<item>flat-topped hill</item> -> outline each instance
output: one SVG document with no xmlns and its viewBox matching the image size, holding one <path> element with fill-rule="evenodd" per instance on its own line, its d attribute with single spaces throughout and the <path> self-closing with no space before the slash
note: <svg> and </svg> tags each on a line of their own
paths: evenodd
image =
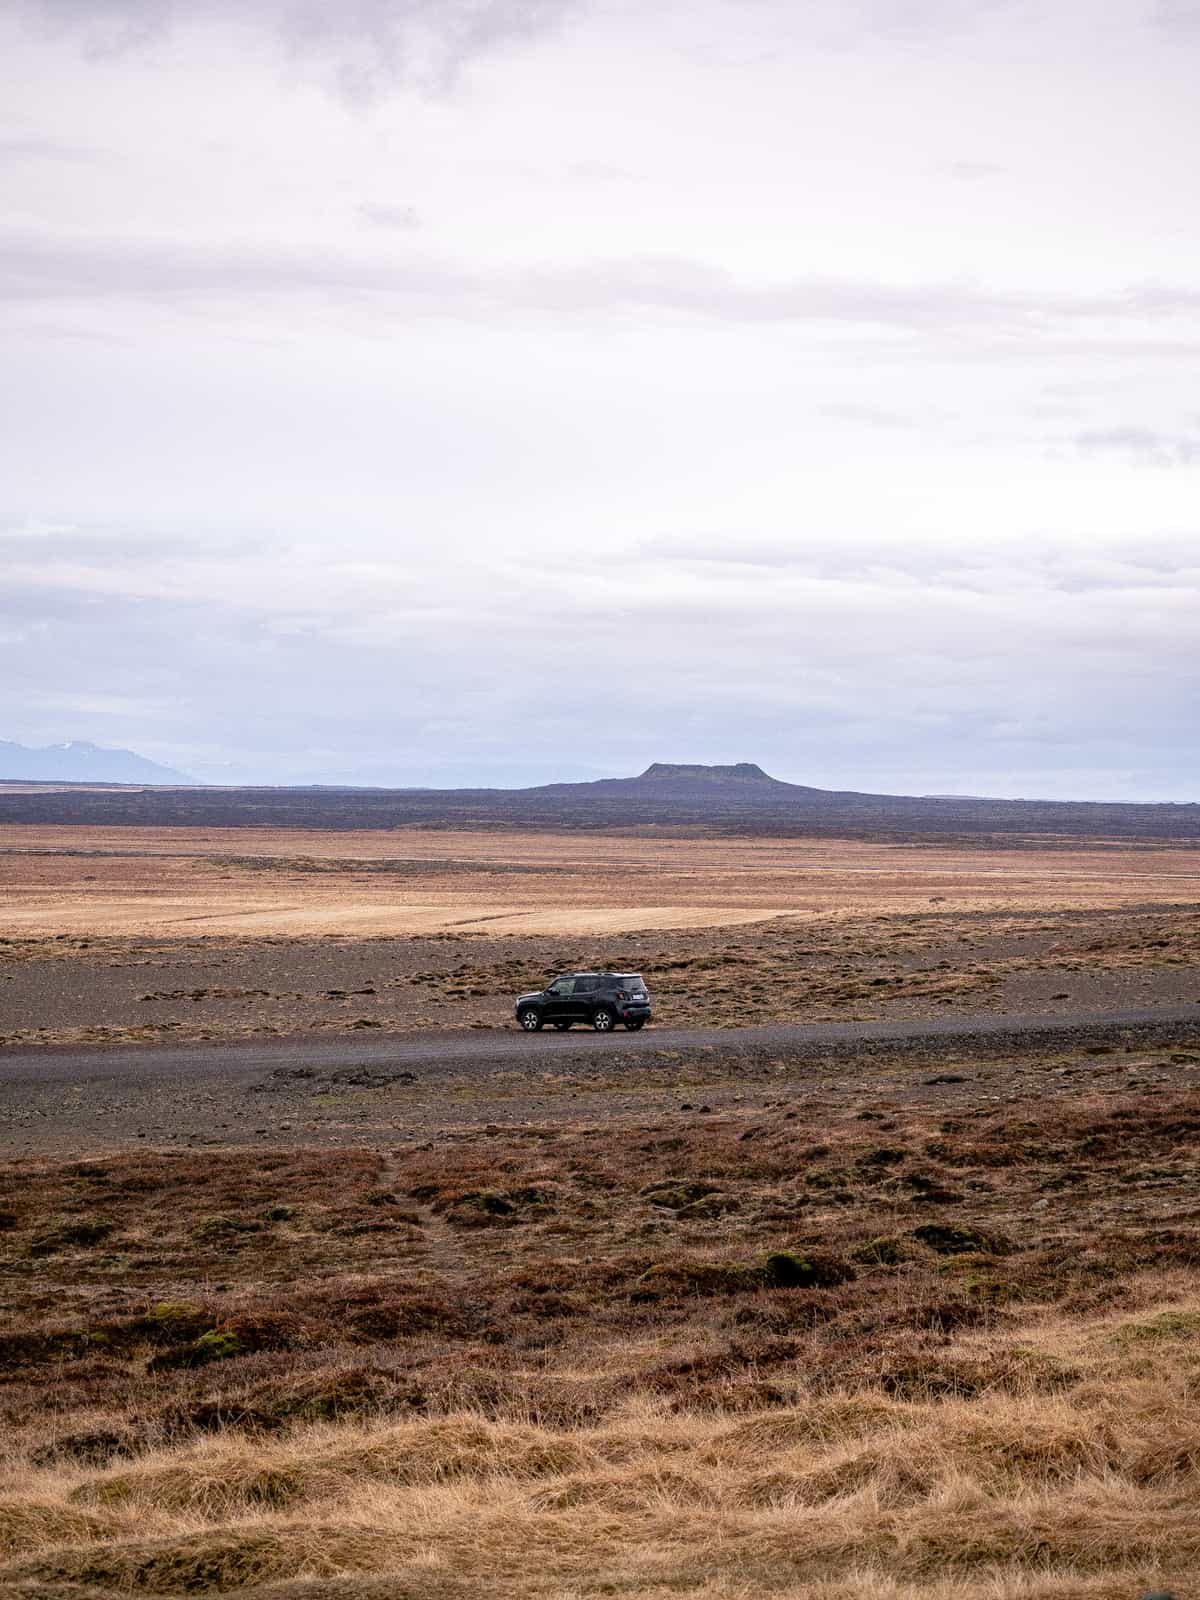
<svg viewBox="0 0 1200 1600">
<path fill-rule="evenodd" d="M 641 773 L 627 777 L 545 785 L 523 792 L 534 795 L 609 797 L 640 796 L 661 801 L 693 796 L 698 803 L 720 805 L 725 798 L 733 800 L 739 805 L 759 799 L 772 803 L 786 796 L 818 795 L 821 791 L 787 783 L 770 776 L 757 763 L 745 762 L 722 765 L 687 763 L 653 762 Z"/>
<path fill-rule="evenodd" d="M 744 762 L 728 765 L 712 765 L 654 762 L 641 774 L 630 782 L 657 781 L 703 781 L 709 783 L 747 783 L 775 784 L 780 781 L 771 777 L 756 763 Z"/>
</svg>

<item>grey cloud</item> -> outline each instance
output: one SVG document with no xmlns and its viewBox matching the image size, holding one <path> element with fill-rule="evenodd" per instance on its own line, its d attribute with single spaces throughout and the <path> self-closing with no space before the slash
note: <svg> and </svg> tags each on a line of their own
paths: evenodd
<svg viewBox="0 0 1200 1600">
<path fill-rule="evenodd" d="M 364 202 L 358 206 L 358 213 L 362 220 L 375 227 L 404 231 L 409 231 L 419 226 L 420 219 L 416 207 L 394 204 Z"/>
<path fill-rule="evenodd" d="M 813 278 L 764 287 L 746 284 L 719 267 L 676 257 L 645 256 L 573 266 L 478 269 L 412 253 L 393 259 L 290 253 L 227 246 L 211 250 L 160 240 L 141 241 L 50 233 L 0 227 L 0 297 L 13 300 L 224 297 L 330 293 L 412 303 L 450 315 L 547 312 L 567 315 L 647 312 L 742 324 L 796 322 L 863 325 L 951 335 L 975 329 L 1043 332 L 1055 325 L 1120 319 L 1167 320 L 1200 312 L 1200 291 L 1164 285 L 1135 287 L 1110 296 L 1003 295 L 964 281 L 905 285 Z"/>
<path fill-rule="evenodd" d="M 641 541 L 638 553 L 649 558 L 677 562 L 773 568 L 796 566 L 814 566 L 821 560 L 818 552 L 807 540 L 803 548 L 777 542 L 738 538 L 730 534 L 709 535 L 665 535 Z"/>
<path fill-rule="evenodd" d="M 1084 456 L 1117 455 L 1141 464 L 1171 467 L 1185 467 L 1200 464 L 1200 434 L 1191 436 L 1166 433 L 1143 427 L 1127 426 L 1084 430 L 1074 437 L 1075 448 Z"/>
<path fill-rule="evenodd" d="M 1196 0 L 1157 0 L 1153 13 L 1153 19 L 1160 26 L 1169 31 L 1178 31 L 1189 33 L 1200 31 L 1200 3 Z"/>
<path fill-rule="evenodd" d="M 1164 597 L 1176 591 L 1200 591 L 1200 565 L 1195 537 L 1166 538 L 1160 542 L 1145 536 L 1107 545 L 1099 542 L 1082 552 L 1056 548 L 1052 541 L 1040 556 L 1028 552 L 1019 566 L 1014 566 L 1011 549 L 1002 541 L 992 545 L 977 539 L 966 551 L 949 551 L 942 545 L 911 539 L 902 544 L 884 540 L 827 538 L 810 534 L 794 542 L 747 539 L 727 533 L 707 536 L 670 535 L 643 541 L 638 550 L 645 559 L 683 566 L 761 569 L 777 572 L 798 571 L 819 581 L 865 583 L 899 590 L 903 585 L 984 595 L 1034 589 L 1044 597 L 1085 593 L 1163 591 Z"/>
<path fill-rule="evenodd" d="M 117 528 L 58 526 L 41 529 L 15 524 L 0 527 L 0 561 L 10 566 L 17 561 L 29 561 L 51 571 L 58 564 L 94 565 L 99 569 L 120 570 L 123 566 L 132 570 L 158 568 L 172 561 L 238 561 L 284 553 L 285 545 L 261 535 L 210 538 L 200 547 L 194 538 L 162 530 L 150 535 Z"/>
<path fill-rule="evenodd" d="M 891 594 L 914 596 L 932 613 L 953 595 L 1023 609 L 1034 625 L 1038 600 L 1059 609 L 1079 593 L 1108 593 L 1104 609 L 1078 610 L 1082 625 L 1103 641 L 1113 607 L 1124 596 L 1157 590 L 1164 605 L 1200 592 L 1200 567 L 1193 540 L 1137 538 L 1028 552 L 1018 565 L 1002 544 L 960 550 L 929 544 L 809 537 L 789 543 L 748 540 L 728 533 L 643 540 L 636 553 L 641 582 L 630 592 L 602 555 L 576 561 L 572 591 L 539 623 L 539 637 L 574 638 L 580 616 L 600 626 L 608 616 L 656 618 L 665 626 L 719 623 L 790 628 L 796 607 L 866 614 Z M 154 606 L 188 597 L 258 616 L 279 637 L 314 633 L 385 640 L 438 634 L 448 618 L 469 630 L 483 620 L 520 638 L 527 631 L 523 613 L 512 613 L 511 602 L 525 590 L 525 575 L 481 558 L 466 585 L 454 569 L 415 569 L 409 560 L 334 556 L 278 540 L 228 538 L 202 547 L 175 537 L 149 538 L 116 531 L 73 529 L 5 537 L 3 548 L 8 573 L 47 598 L 87 607 L 103 584 L 104 601 L 124 599 Z M 956 630 L 960 620 L 952 604 L 943 617 Z M 831 640 L 841 636 L 841 620 L 833 615 Z"/>
<path fill-rule="evenodd" d="M 911 429 L 916 425 L 913 417 L 899 412 L 865 404 L 846 403 L 826 405 L 819 408 L 821 414 L 832 419 L 860 424 L 869 427 L 887 429 Z"/>
<path fill-rule="evenodd" d="M 603 184 L 638 181 L 638 175 L 629 169 L 601 161 L 590 160 L 572 163 L 567 170 L 570 178 L 585 182 Z"/>
<path fill-rule="evenodd" d="M 136 0 L 16 0 L 16 10 L 51 27 L 79 29 L 84 52 L 92 59 L 103 59 L 144 45 L 162 33 L 169 25 L 174 15 L 172 0 L 162 0 L 157 7 L 141 4 Z"/>
<path fill-rule="evenodd" d="M 971 24 L 989 13 L 1015 9 L 1020 0 L 977 0 L 974 5 L 964 7 L 959 0 L 854 0 L 844 8 L 865 28 L 883 35 L 902 38 L 944 34 L 947 29 Z"/>
<path fill-rule="evenodd" d="M 1087 302 L 1087 314 L 1094 316 L 1118 316 L 1122 315 L 1170 317 L 1193 314 L 1200 309 L 1200 290 L 1164 284 L 1145 284 L 1132 287 L 1120 295 L 1110 299 L 1096 298 Z"/>
<path fill-rule="evenodd" d="M 189 760 L 223 751 L 243 778 L 299 780 L 347 776 L 374 767 L 381 781 L 414 781 L 418 776 L 405 752 L 430 748 L 431 728 L 452 704 L 468 715 L 471 697 L 486 692 L 495 672 L 479 658 L 469 659 L 454 641 L 379 647 L 316 626 L 289 634 L 247 605 L 239 611 L 201 598 L 147 602 L 109 593 L 98 604 L 77 593 L 15 584 L 0 597 L 0 658 L 12 700 L 5 708 L 5 734 L 51 741 L 83 726 L 112 743 L 140 741 L 142 747 Z M 23 631 L 5 646 L 6 621 L 35 613 L 42 619 L 36 634 Z M 405 683 L 404 696 L 393 693 L 396 681 Z"/>
<path fill-rule="evenodd" d="M 368 101 L 398 82 L 444 88 L 465 65 L 488 53 L 543 34 L 595 6 L 595 0 L 9 0 L 19 11 L 77 35 L 87 56 L 100 60 L 137 51 L 183 25 L 212 24 L 252 28 L 277 42 L 292 59 L 309 65 L 350 101 Z M 730 40 L 748 23 L 763 22 L 776 50 L 790 38 L 841 53 L 873 37 L 903 49 L 942 44 L 999 16 L 1021 17 L 1028 0 L 886 0 L 807 0 L 805 7 L 790 7 L 785 0 L 709 0 L 695 9 L 715 14 Z M 1198 0 L 1144 0 L 1147 18 L 1178 34 L 1195 29 Z M 961 163 L 960 178 L 987 176 L 986 164 Z"/>
<path fill-rule="evenodd" d="M 995 17 L 1021 14 L 1027 0 L 974 0 L 968 5 L 959 0 L 807 0 L 806 6 L 793 8 L 814 40 L 830 49 L 851 48 L 867 36 L 910 47 L 942 43 L 948 38 L 971 31 Z M 789 13 L 774 0 L 765 0 L 766 5 Z"/>
<path fill-rule="evenodd" d="M 390 83 L 415 77 L 428 82 L 446 82 L 468 61 L 493 49 L 544 32 L 577 7 L 581 0 L 335 0 L 153 0 L 16 0 L 21 10 L 44 23 L 76 31 L 86 52 L 94 58 L 130 53 L 183 25 L 210 23 L 256 28 L 279 41 L 293 56 L 316 59 L 347 98 L 369 98 Z"/>
<path fill-rule="evenodd" d="M 49 137 L 35 135 L 21 136 L 14 135 L 5 137 L 0 136 L 0 162 L 42 161 L 91 164 L 103 158 L 96 149 Z"/>
<path fill-rule="evenodd" d="M 271 617 L 195 598 L 136 603 L 112 594 L 98 607 L 38 590 L 13 591 L 0 604 L 0 618 L 38 613 L 46 625 L 0 652 L 20 709 L 9 736 L 46 739 L 93 736 L 142 747 L 195 771 L 221 751 L 243 777 L 271 780 L 434 781 L 451 764 L 456 782 L 522 782 L 584 770 L 628 771 L 684 744 L 695 759 L 722 759 L 735 727 L 738 747 L 783 774 L 833 786 L 896 787 L 899 770 L 924 774 L 913 786 L 1097 794 L 1106 768 L 1124 772 L 1122 793 L 1185 792 L 1200 775 L 1181 758 L 1174 731 L 1197 689 L 1195 670 L 1173 641 L 1110 652 L 1078 647 L 1031 628 L 1021 598 L 976 619 L 959 639 L 946 636 L 930 595 L 898 590 L 882 608 L 869 597 L 818 631 L 820 601 L 802 612 L 766 582 L 772 628 L 714 606 L 705 628 L 667 603 L 653 617 L 610 610 L 604 635 L 580 635 L 569 591 L 545 594 L 548 624 L 533 641 L 523 626 L 507 634 L 484 612 L 467 629 L 378 642 L 348 636 L 316 618 L 295 633 L 270 626 Z M 491 730 L 510 730 L 517 718 L 530 734 L 532 765 L 520 765 Z M 593 686 L 601 670 L 607 691 L 581 738 L 572 710 Z M 638 706 L 637 728 L 629 731 L 628 705 Z"/>
<path fill-rule="evenodd" d="M 685 740 L 695 759 L 722 759 L 735 727 L 739 749 L 785 774 L 831 786 L 904 787 L 898 773 L 923 773 L 913 787 L 1186 796 L 1199 775 L 1175 737 L 1200 687 L 1192 642 L 1200 579 L 1192 541 L 1135 537 L 1074 551 L 1053 545 L 1017 564 L 1001 547 L 961 552 L 919 548 L 745 545 L 729 534 L 651 541 L 636 554 L 640 585 L 633 591 L 602 555 L 577 561 L 561 586 L 547 573 L 536 631 L 516 600 L 528 583 L 503 560 L 479 562 L 473 589 L 453 570 L 415 573 L 406 558 L 363 570 L 352 555 L 318 557 L 276 541 L 256 566 L 236 539 L 187 556 L 177 541 L 88 528 L 12 536 L 3 546 L 8 581 L 0 598 L 0 673 L 13 695 L 7 735 L 35 743 L 76 736 L 144 748 L 191 771 L 231 759 L 239 776 L 263 780 L 434 781 L 525 781 L 589 770 L 627 771 Z M 572 711 L 601 675 L 607 691 L 581 739 Z M 518 720 L 530 731 L 530 764 L 516 764 L 504 736 Z M 269 572 L 293 579 L 302 568 L 308 579 L 283 596 L 260 580 Z"/>
<path fill-rule="evenodd" d="M 944 170 L 952 177 L 960 181 L 975 182 L 992 179 L 1004 175 L 1006 168 L 1001 165 L 990 162 L 964 160 L 948 163 Z"/>
<path fill-rule="evenodd" d="M 20 10 L 49 24 L 77 29 L 92 46 L 103 51 L 129 50 L 180 25 L 233 22 L 267 28 L 293 47 L 326 49 L 365 44 L 385 71 L 402 71 L 415 35 L 437 35 L 451 56 L 460 60 L 504 42 L 536 34 L 589 5 L 589 0 L 340 0 L 336 5 L 324 0 L 14 0 Z M 904 40 L 967 30 L 993 15 L 1020 11 L 1023 0 L 978 0 L 966 7 L 961 0 L 810 0 L 799 17 L 803 31 L 818 42 L 831 42 L 865 34 Z M 708 8 L 728 24 L 783 15 L 790 23 L 798 20 L 785 0 L 710 0 Z M 1163 13 L 1186 12 L 1195 0 L 1158 0 Z"/>
</svg>

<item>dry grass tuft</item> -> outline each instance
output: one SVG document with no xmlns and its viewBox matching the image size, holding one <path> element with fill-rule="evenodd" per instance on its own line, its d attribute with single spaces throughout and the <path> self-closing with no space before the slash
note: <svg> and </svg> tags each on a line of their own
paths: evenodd
<svg viewBox="0 0 1200 1600">
<path fill-rule="evenodd" d="M 38 1498 L 14 1495 L 0 1499 L 0 1555 L 7 1557 L 53 1545 L 69 1543 L 84 1543 L 106 1539 L 121 1527 L 119 1520 L 96 1515 L 64 1503 L 61 1497 Z"/>
</svg>

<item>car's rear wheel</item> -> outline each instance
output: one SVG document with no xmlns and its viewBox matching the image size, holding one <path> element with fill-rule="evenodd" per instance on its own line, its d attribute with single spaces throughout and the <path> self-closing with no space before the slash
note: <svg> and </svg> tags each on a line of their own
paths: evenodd
<svg viewBox="0 0 1200 1600">
<path fill-rule="evenodd" d="M 636 1031 L 641 1029 L 644 1025 L 645 1018 L 640 1018 L 636 1019 L 627 1019 L 625 1025 L 628 1031 Z"/>
<path fill-rule="evenodd" d="M 611 1031 L 615 1022 L 615 1014 L 606 1007 L 597 1007 L 593 1017 L 593 1027 L 595 1031 Z"/>
<path fill-rule="evenodd" d="M 554 1023 L 555 1031 L 568 1031 L 572 1026 L 572 1021 L 559 1021 Z"/>
<path fill-rule="evenodd" d="M 520 1026 L 526 1031 L 539 1031 L 543 1025 L 543 1020 L 539 1012 L 531 1007 L 519 1012 L 518 1019 Z"/>
</svg>

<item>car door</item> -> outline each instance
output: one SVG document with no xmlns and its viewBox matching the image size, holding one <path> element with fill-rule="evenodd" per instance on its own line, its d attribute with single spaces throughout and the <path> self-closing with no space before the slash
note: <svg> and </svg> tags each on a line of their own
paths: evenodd
<svg viewBox="0 0 1200 1600">
<path fill-rule="evenodd" d="M 548 1021 L 566 1020 L 572 1018 L 574 1014 L 571 1009 L 575 981 L 571 976 L 557 978 L 544 992 L 543 1017 Z"/>
<path fill-rule="evenodd" d="M 590 1020 L 594 1002 L 601 984 L 601 979 L 595 976 L 589 977 L 577 977 L 575 981 L 570 1013 L 572 1020 Z"/>
</svg>

